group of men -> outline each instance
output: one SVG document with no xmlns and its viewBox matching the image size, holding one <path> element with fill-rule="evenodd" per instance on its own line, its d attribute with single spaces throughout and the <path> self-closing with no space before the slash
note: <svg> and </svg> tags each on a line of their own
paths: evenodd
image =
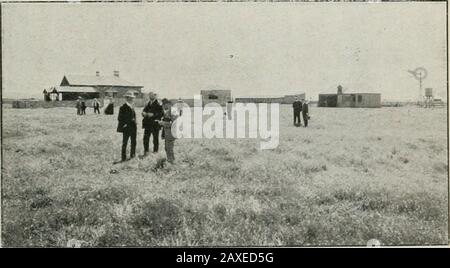
<svg viewBox="0 0 450 268">
<path fill-rule="evenodd" d="M 303 119 L 304 123 L 304 127 L 308 127 L 308 122 L 310 118 L 309 113 L 309 106 L 308 101 L 304 100 L 305 99 L 300 100 L 298 99 L 300 98 L 296 97 L 293 103 L 294 117 L 294 125 L 298 127 L 302 125 L 301 122 L 300 114 L 302 114 Z"/>
<path fill-rule="evenodd" d="M 83 99 L 81 98 L 83 97 L 78 97 L 78 99 L 76 103 L 77 113 L 77 115 L 84 115 L 86 114 L 85 110 L 86 112 L 86 105 Z"/>
<path fill-rule="evenodd" d="M 85 115 L 86 113 L 86 109 L 87 107 L 85 102 L 81 96 L 79 96 L 77 101 L 76 104 L 77 111 L 77 115 Z M 96 98 L 94 98 L 93 103 L 94 113 L 96 113 L 100 114 L 100 104 Z"/>
<path fill-rule="evenodd" d="M 149 154 L 149 149 L 150 136 L 153 140 L 153 153 L 157 153 L 159 148 L 159 133 L 162 127 L 163 130 L 162 137 L 165 141 L 165 149 L 167 157 L 167 161 L 172 164 L 175 159 L 173 149 L 175 139 L 171 132 L 171 126 L 177 117 L 172 111 L 172 105 L 170 101 L 164 98 L 161 105 L 158 101 L 155 93 L 151 92 L 149 95 L 149 100 L 143 109 L 142 114 L 142 127 L 144 130 L 143 144 L 144 148 L 143 158 Z M 118 116 L 118 126 L 117 131 L 123 133 L 121 157 L 122 162 L 127 160 L 126 155 L 128 140 L 131 140 L 130 158 L 134 158 L 136 154 L 136 144 L 137 130 L 136 113 L 134 107 L 134 101 L 135 95 L 128 93 L 124 96 L 126 101 L 120 108 Z"/>
<path fill-rule="evenodd" d="M 167 161 L 172 164 L 175 158 L 173 149 L 175 138 L 171 131 L 172 124 L 178 116 L 182 116 L 182 107 L 178 108 L 177 104 L 182 104 L 181 98 L 176 105 L 178 112 L 176 113 L 172 111 L 172 103 L 167 99 L 162 99 L 162 106 L 158 101 L 155 93 L 149 92 L 149 100 L 144 107 L 142 111 L 142 127 L 144 130 L 143 141 L 144 153 L 141 157 L 146 157 L 150 152 L 150 139 L 152 136 L 153 145 L 152 152 L 157 153 L 159 149 L 159 136 L 161 128 L 162 130 L 162 137 L 165 141 L 165 149 L 167 157 Z M 136 114 L 134 106 L 134 101 L 135 95 L 132 93 L 128 93 L 123 96 L 126 100 L 119 110 L 117 132 L 122 133 L 121 161 L 127 161 L 127 149 L 129 140 L 131 144 L 130 152 L 130 159 L 136 157 L 136 149 L 137 127 Z M 294 125 L 298 127 L 302 125 L 300 114 L 302 114 L 304 127 L 308 127 L 308 120 L 310 119 L 308 103 L 305 99 L 300 100 L 296 97 L 293 103 L 294 115 Z M 85 114 L 86 105 L 80 97 L 77 102 L 77 108 L 78 114 Z M 95 113 L 100 113 L 99 109 L 100 103 L 94 98 L 93 105 Z"/>
</svg>

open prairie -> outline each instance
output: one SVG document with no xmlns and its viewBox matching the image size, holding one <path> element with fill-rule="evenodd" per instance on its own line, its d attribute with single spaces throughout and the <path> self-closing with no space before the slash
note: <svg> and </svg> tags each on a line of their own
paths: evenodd
<svg viewBox="0 0 450 268">
<path fill-rule="evenodd" d="M 112 166 L 120 157 L 121 135 L 116 132 L 117 109 L 114 116 L 96 115 L 89 109 L 86 116 L 77 116 L 74 108 L 32 109 L 3 108 L 2 171 L 2 246 L 66 246 L 71 239 L 80 240 L 83 246 L 129 246 L 264 245 L 366 245 L 368 240 L 377 238 L 383 245 L 426 244 L 442 244 L 448 241 L 447 109 L 423 109 L 412 107 L 369 109 L 343 109 L 310 107 L 312 119 L 308 128 L 297 128 L 292 125 L 292 112 L 290 106 L 282 106 L 280 112 L 280 143 L 276 149 L 259 151 L 259 140 L 243 139 L 178 139 L 175 145 L 176 166 L 158 166 L 164 156 L 164 142 L 160 142 L 160 153 L 143 159 L 136 159 Z M 142 129 L 138 124 L 137 155 L 142 154 Z"/>
</svg>

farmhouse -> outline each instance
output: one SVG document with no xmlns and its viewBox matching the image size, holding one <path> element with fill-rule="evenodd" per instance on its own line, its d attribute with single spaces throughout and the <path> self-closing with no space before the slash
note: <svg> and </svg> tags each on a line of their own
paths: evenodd
<svg viewBox="0 0 450 268">
<path fill-rule="evenodd" d="M 349 107 L 372 108 L 381 108 L 381 93 L 342 93 L 342 87 L 338 87 L 338 91 L 337 94 L 319 94 L 318 107 Z"/>
<path fill-rule="evenodd" d="M 137 86 L 119 77 L 119 71 L 114 71 L 113 76 L 103 76 L 97 71 L 95 76 L 83 75 L 65 75 L 62 80 L 59 86 L 54 87 L 48 90 L 44 90 L 44 100 L 75 100 L 79 97 L 83 97 L 84 99 L 103 98 L 107 96 L 115 98 L 121 98 L 126 93 L 131 91 L 138 98 L 142 98 L 143 96 L 142 90 L 143 86 Z"/>
</svg>

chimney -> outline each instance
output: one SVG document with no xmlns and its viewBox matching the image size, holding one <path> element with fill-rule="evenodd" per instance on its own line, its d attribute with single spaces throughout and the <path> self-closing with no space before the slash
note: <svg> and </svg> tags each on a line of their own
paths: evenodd
<svg viewBox="0 0 450 268">
<path fill-rule="evenodd" d="M 96 71 L 96 76 L 99 77 L 100 76 L 100 72 L 98 71 Z"/>
<path fill-rule="evenodd" d="M 337 94 L 343 94 L 342 87 L 341 85 L 338 85 L 337 90 Z"/>
<path fill-rule="evenodd" d="M 119 71 L 114 71 L 114 75 L 115 77 L 119 77 Z"/>
</svg>

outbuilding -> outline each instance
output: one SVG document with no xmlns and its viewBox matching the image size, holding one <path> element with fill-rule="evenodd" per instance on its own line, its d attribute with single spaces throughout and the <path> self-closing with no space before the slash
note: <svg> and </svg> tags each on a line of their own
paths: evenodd
<svg viewBox="0 0 450 268">
<path fill-rule="evenodd" d="M 381 108 L 381 93 L 342 93 L 342 87 L 338 87 L 338 94 L 319 94 L 318 107 L 339 107 L 372 108 Z"/>
</svg>

